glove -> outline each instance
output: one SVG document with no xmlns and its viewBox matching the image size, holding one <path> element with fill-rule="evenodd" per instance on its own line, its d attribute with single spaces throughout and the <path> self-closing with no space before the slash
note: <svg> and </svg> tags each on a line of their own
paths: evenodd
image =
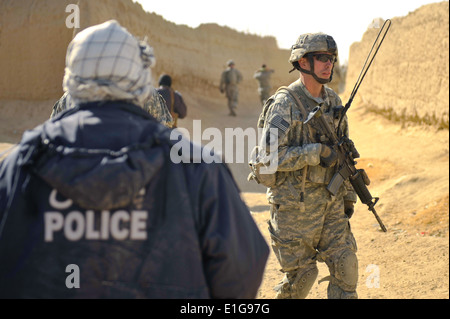
<svg viewBox="0 0 450 319">
<path fill-rule="evenodd" d="M 320 160 L 320 165 L 325 168 L 331 167 L 332 166 L 336 164 L 337 160 L 337 153 L 330 147 L 324 144 L 321 145 Z"/>
<path fill-rule="evenodd" d="M 348 218 L 350 219 L 352 216 L 354 212 L 354 202 L 352 201 L 346 201 L 345 199 L 344 204 L 344 211 Z"/>
</svg>

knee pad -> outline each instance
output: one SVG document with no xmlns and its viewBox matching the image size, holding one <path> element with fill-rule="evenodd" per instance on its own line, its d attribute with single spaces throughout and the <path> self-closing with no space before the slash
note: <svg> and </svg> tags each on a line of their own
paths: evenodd
<svg viewBox="0 0 450 319">
<path fill-rule="evenodd" d="M 313 285 L 318 275 L 318 269 L 315 265 L 305 271 L 298 273 L 292 285 L 291 292 L 292 298 L 301 299 L 305 299 Z"/>
<path fill-rule="evenodd" d="M 328 300 L 329 299 L 358 299 L 358 296 L 356 291 L 345 291 L 340 287 L 331 283 L 330 283 L 327 289 Z"/>
<path fill-rule="evenodd" d="M 318 273 L 318 269 L 316 265 L 315 265 L 305 270 L 287 272 L 283 280 L 274 289 L 277 293 L 275 299 L 303 299 L 307 296 L 317 277 Z"/>
<path fill-rule="evenodd" d="M 356 254 L 351 250 L 345 250 L 335 262 L 334 269 L 335 271 L 334 276 L 337 280 L 336 284 L 342 288 L 347 291 L 351 291 L 356 289 L 358 278 L 358 262 Z"/>
</svg>

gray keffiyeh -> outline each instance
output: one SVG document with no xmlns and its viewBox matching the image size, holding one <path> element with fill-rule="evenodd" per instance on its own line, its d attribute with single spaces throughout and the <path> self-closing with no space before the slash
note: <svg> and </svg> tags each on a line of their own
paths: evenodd
<svg viewBox="0 0 450 319">
<path fill-rule="evenodd" d="M 115 20 L 111 20 L 104 23 L 87 28 L 76 35 L 69 45 L 67 50 L 65 74 L 63 82 L 64 91 L 68 91 L 71 98 L 76 104 L 104 100 L 128 100 L 142 107 L 154 89 L 151 85 L 151 68 L 155 63 L 153 49 L 144 41 L 140 41 L 132 35 Z"/>
</svg>

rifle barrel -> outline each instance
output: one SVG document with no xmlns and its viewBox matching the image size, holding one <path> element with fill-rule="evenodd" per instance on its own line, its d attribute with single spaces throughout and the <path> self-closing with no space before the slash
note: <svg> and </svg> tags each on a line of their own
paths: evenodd
<svg viewBox="0 0 450 319">
<path fill-rule="evenodd" d="M 385 226 L 381 220 L 381 219 L 378 215 L 374 207 L 372 206 L 373 207 L 369 207 L 369 209 L 374 215 L 380 226 L 383 231 L 383 232 L 387 232 L 387 230 Z"/>
</svg>

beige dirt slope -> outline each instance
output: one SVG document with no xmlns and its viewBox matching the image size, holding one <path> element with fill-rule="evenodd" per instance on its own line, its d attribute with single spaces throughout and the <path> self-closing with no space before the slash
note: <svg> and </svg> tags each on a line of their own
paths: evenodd
<svg viewBox="0 0 450 319">
<path fill-rule="evenodd" d="M 428 123 L 448 128 L 449 122 L 449 17 L 449 1 L 425 5 L 403 17 L 395 17 L 391 19 L 392 24 L 375 60 L 359 91 L 359 96 L 365 104 L 367 108 L 374 112 L 399 120 L 412 120 L 417 122 Z M 378 32 L 377 28 L 368 28 L 361 41 L 352 44 L 349 55 L 349 65 L 347 75 L 347 83 L 355 83 L 368 53 Z"/>
<path fill-rule="evenodd" d="M 362 156 L 356 167 L 365 169 L 371 180 L 370 190 L 372 195 L 381 198 L 375 208 L 388 229 L 388 233 L 381 232 L 373 215 L 360 202 L 356 206 L 356 211 L 351 223 L 359 248 L 359 286 L 358 291 L 360 298 L 377 299 L 449 299 L 449 131 L 436 125 L 426 125 L 420 121 L 408 121 L 405 117 L 396 122 L 368 108 L 370 81 L 364 83 L 348 114 L 351 127 L 350 134 Z M 254 127 L 260 110 L 255 84 L 250 81 L 254 67 L 244 68 L 243 72 L 248 82 L 243 86 L 237 119 L 228 117 L 225 98 L 219 94 L 215 86 L 222 66 L 216 66 L 211 70 L 201 69 L 206 78 L 198 74 L 194 77 L 195 89 L 182 83 L 182 73 L 176 77 L 175 85 L 183 94 L 189 109 L 187 118 L 180 121 L 180 125 L 193 133 L 193 119 L 201 119 L 202 128 L 215 127 L 221 129 Z M 0 100 L 0 153 L 19 141 L 22 133 L 48 118 L 52 106 L 59 93 L 56 85 L 46 90 L 43 85 L 34 87 L 32 95 L 14 89 L 18 82 L 14 80 L 14 72 L 8 70 L 11 84 L 9 96 Z M 242 192 L 242 196 L 266 239 L 270 243 L 267 229 L 268 207 L 263 188 L 246 182 L 248 171 L 245 163 L 230 164 L 231 170 Z M 282 277 L 277 261 L 271 252 L 260 290 L 257 297 L 261 299 L 273 298 L 275 294 L 272 288 Z M 442 4 L 436 4 L 404 17 L 393 19 L 393 31 L 399 19 L 403 24 L 420 15 L 423 22 L 425 11 L 434 16 L 442 10 Z M 326 282 L 314 285 L 308 298 L 326 298 Z M 277 82 L 287 84 L 291 78 L 283 78 L 282 74 L 286 74 L 290 67 L 280 64 L 277 68 Z M 232 31 L 211 25 L 207 30 L 219 40 L 221 31 L 226 34 Z M 3 24 L 0 30 L 0 55 L 4 44 L 7 27 Z M 448 98 L 436 112 L 448 117 Z M 325 265 L 319 264 L 319 279 L 329 275 Z M 393 101 L 401 101 L 404 96 L 390 92 L 388 97 Z M 174 61 L 164 62 L 165 53 L 160 51 L 159 65 L 167 65 Z M 379 270 L 379 287 L 374 286 L 375 269 Z M 448 74 L 438 81 L 448 89 Z M 364 44 L 356 43 L 355 47 L 371 42 L 370 36 L 365 34 Z M 187 36 L 195 38 L 195 30 L 185 30 Z M 388 75 L 384 80 L 396 86 L 392 76 Z M 122 11 L 132 16 L 133 10 L 125 6 Z M 368 74 L 381 72 L 375 64 Z M 242 61 L 249 61 L 248 52 L 241 55 Z M 385 54 L 390 50 L 381 50 L 377 62 Z M 3 90 L 8 81 L 2 78 L 0 83 Z M 0 1 L 0 7 L 5 4 L 12 5 L 11 1 Z M 176 34 L 176 24 L 170 30 L 170 34 Z M 346 91 L 342 96 L 344 103 L 349 95 Z M 281 52 L 282 59 L 287 60 L 286 52 Z M 25 34 L 16 29 L 14 36 Z M 30 79 L 39 77 L 35 74 L 30 74 Z M 350 75 L 356 73 L 349 66 Z M 417 90 L 422 90 L 422 86 L 416 84 Z M 110 8 L 112 16 L 116 9 Z M 176 43 L 175 39 L 170 39 L 170 43 Z M 114 3 L 128 3 L 122 0 Z M 442 41 L 448 44 L 448 37 Z M 54 41 L 48 34 L 48 41 Z M 163 69 L 155 71 L 158 75 Z M 425 109 L 429 105 L 423 102 Z M 353 77 L 349 83 L 353 85 Z"/>
</svg>

